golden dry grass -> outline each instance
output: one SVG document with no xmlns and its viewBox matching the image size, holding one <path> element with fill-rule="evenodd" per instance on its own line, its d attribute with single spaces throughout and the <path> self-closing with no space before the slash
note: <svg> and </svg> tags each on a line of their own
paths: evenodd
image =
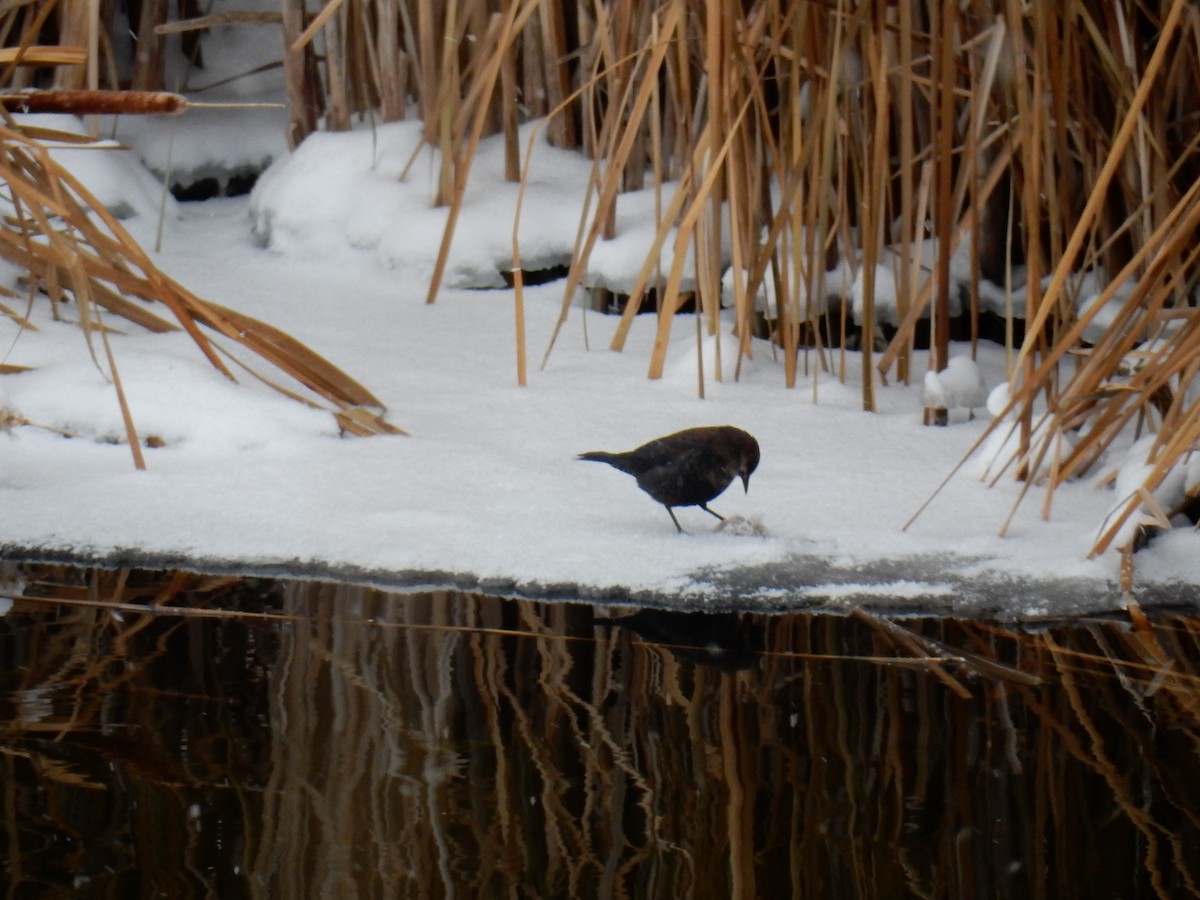
<svg viewBox="0 0 1200 900">
<path fill-rule="evenodd" d="M 118 364 L 109 339 L 108 314 L 152 331 L 185 330 L 208 361 L 231 380 L 238 368 L 301 402 L 330 409 L 345 432 L 356 434 L 399 433 L 384 417 L 382 404 L 370 391 L 306 346 L 265 323 L 198 297 L 162 273 L 138 244 L 91 193 L 50 156 L 48 144 L 90 144 L 90 139 L 34 126 L 17 126 L 9 111 L 54 111 L 81 114 L 178 114 L 189 106 L 185 98 L 168 92 L 100 89 L 97 73 L 104 62 L 112 65 L 111 48 L 100 38 L 99 23 L 87 16 L 91 6 L 80 3 L 10 5 L 0 16 L 0 31 L 11 45 L 0 54 L 0 81 L 9 91 L 0 96 L 0 182 L 4 187 L 4 217 L 0 227 L 0 255 L 27 273 L 26 313 L 4 307 L 3 312 L 21 328 L 32 328 L 27 312 L 42 296 L 50 303 L 55 317 L 70 318 L 80 326 L 87 350 L 114 386 L 121 408 L 128 442 L 136 467 L 146 466 L 136 428 L 124 396 Z M 31 71 L 51 71 L 57 90 L 16 91 L 31 86 Z M 63 44 L 50 46 L 33 43 L 50 24 L 56 27 Z M 32 424 L 18 416 L 16 424 Z"/>
<path fill-rule="evenodd" d="M 7 187 L 11 211 L 0 229 L 0 255 L 29 273 L 29 304 L 44 293 L 57 316 L 70 316 L 80 327 L 90 352 L 112 380 L 121 402 L 130 447 L 137 467 L 144 466 L 134 425 L 123 398 L 118 367 L 109 343 L 106 312 L 153 331 L 184 329 L 211 364 L 229 378 L 236 380 L 230 363 L 292 397 L 315 406 L 327 405 L 347 431 L 359 434 L 396 432 L 381 416 L 382 404 L 371 392 L 309 348 L 275 328 L 236 311 L 199 298 L 160 271 L 114 217 L 87 190 L 52 158 L 43 142 L 23 135 L 15 126 L 0 126 L 0 179 Z M 230 345 L 250 352 L 241 356 Z"/>
<path fill-rule="evenodd" d="M 913 344 L 928 333 L 933 369 L 945 366 L 955 290 L 950 258 L 962 244 L 971 263 L 964 301 L 973 336 L 980 328 L 979 282 L 984 276 L 1024 298 L 1025 316 L 1007 318 L 1012 403 L 993 428 L 1017 427 L 1020 449 L 1004 470 L 1024 480 L 1067 434 L 1074 449 L 1053 464 L 1043 507 L 1048 515 L 1055 486 L 1091 470 L 1131 420 L 1160 432 L 1147 492 L 1188 457 L 1200 432 L 1200 406 L 1186 391 L 1197 362 L 1194 312 L 1197 145 L 1200 11 L 1184 1 L 1032 4 L 936 0 L 915 4 L 665 2 L 660 4 L 476 0 L 444 10 L 422 0 L 360 5 L 348 0 L 324 7 L 338 53 L 369 46 L 358 84 L 343 79 L 344 58 L 314 69 L 299 41 L 287 63 L 301 96 L 322 95 L 329 110 L 363 111 L 406 89 L 442 158 L 439 198 L 452 209 L 441 252 L 444 261 L 478 141 L 488 131 L 506 134 L 511 178 L 537 149 L 516 146 L 516 120 L 542 117 L 551 142 L 579 148 L 597 163 L 563 298 L 560 328 L 597 243 L 611 236 L 622 192 L 649 184 L 661 194 L 659 231 L 628 300 L 612 346 L 622 350 L 633 317 L 653 295 L 659 330 L 647 368 L 651 378 L 661 375 L 676 310 L 693 300 L 710 333 L 719 327 L 722 269 L 731 266 L 739 356 L 749 353 L 755 298 L 768 279 L 780 300 L 771 332 L 784 351 L 784 384 L 796 385 L 798 361 L 826 295 L 845 292 L 825 281 L 840 258 L 862 273 L 862 404 L 873 410 L 877 388 L 893 376 L 908 381 Z M 877 263 L 895 260 L 897 326 L 877 356 L 869 338 L 882 327 L 874 296 Z M 1102 553 L 1130 516 L 1147 515 L 1145 494 L 1134 496 L 1103 528 L 1094 550 Z M 1113 325 L 1086 347 L 1083 331 L 1124 283 Z M 1094 272 L 1109 291 L 1084 310 L 1074 292 L 1081 272 Z M 400 34 L 368 31 L 385 5 Z M 303 109 L 294 116 L 295 135 L 316 126 Z M 522 318 L 519 245 L 514 239 L 519 325 Z M 842 334 L 850 323 L 843 310 L 827 329 Z M 382 65 L 383 42 L 405 48 Z M 524 381 L 524 338 L 519 329 L 519 381 Z M 924 259 L 917 248 L 929 236 L 939 239 Z M 674 264 L 662 270 L 657 262 L 665 245 Z M 440 264 L 429 288 L 430 301 L 439 294 Z M 330 127 L 346 127 L 348 117 L 330 115 Z M 691 248 L 696 269 L 682 269 Z"/>
<path fill-rule="evenodd" d="M 518 123 L 542 118 L 540 137 L 588 155 L 597 164 L 563 296 L 561 326 L 597 243 L 611 238 L 623 192 L 649 186 L 659 194 L 660 223 L 612 344 L 622 350 L 633 316 L 653 299 L 659 323 L 647 375 L 660 376 L 677 310 L 693 302 L 709 332 L 719 329 L 721 302 L 732 303 L 741 357 L 751 352 L 756 297 L 768 282 L 779 300 L 770 331 L 783 352 L 784 385 L 796 386 L 802 355 L 815 340 L 819 365 L 847 378 L 846 330 L 862 328 L 862 406 L 874 410 L 877 391 L 891 379 L 910 380 L 914 343 L 929 339 L 931 367 L 944 367 L 957 290 L 950 259 L 959 250 L 970 262 L 961 297 L 973 337 L 984 322 L 978 286 L 985 277 L 1026 310 L 1004 316 L 1012 402 L 992 429 L 1015 428 L 1019 449 L 1001 470 L 1028 482 L 1039 460 L 1052 460 L 1043 509 L 1048 516 L 1056 486 L 1089 472 L 1137 423 L 1158 433 L 1147 481 L 1102 528 L 1094 550 L 1103 552 L 1138 517 L 1161 518 L 1146 499 L 1194 451 L 1200 432 L 1200 403 L 1188 389 L 1197 364 L 1196 251 L 1200 165 L 1200 10 L 1183 0 L 1021 4 L 1011 0 L 927 0 L 913 4 L 689 0 L 588 2 L 553 0 L 334 0 L 309 17 L 301 0 L 283 0 L 280 16 L 294 144 L 318 127 L 348 128 L 356 117 L 402 118 L 415 109 L 440 159 L 437 196 L 451 211 L 440 258 L 446 260 L 478 142 L 486 134 L 504 134 L 509 178 L 519 181 L 537 147 L 517 144 Z M 54 3 L 62 54 L 90 46 L 86 65 L 58 66 L 57 85 L 98 87 L 112 67 L 111 49 L 84 17 L 85 3 Z M 145 40 L 134 86 L 161 89 L 161 34 L 204 22 L 170 23 L 162 0 L 142 4 Z M 1087 271 L 1108 287 L 1110 326 L 1084 345 L 1083 334 L 1104 304 L 1079 307 L 1078 276 Z M 838 261 L 863 275 L 858 323 L 825 297 L 844 294 Z M 8 44 L 51 14 L 24 4 L 7 13 Z M 526 379 L 520 248 L 514 236 L 520 383 Z M 897 285 L 894 310 L 879 310 L 875 280 L 887 261 Z M 721 298 L 721 276 L 732 270 L 732 297 Z M 442 268 L 439 263 L 427 296 L 437 298 Z M 831 358 L 822 333 L 844 348 Z M 1200 501 L 1196 483 L 1182 505 Z M 1055 457 L 1065 435 L 1073 449 Z M 696 268 L 682 269 L 689 248 Z M 663 246 L 673 264 L 659 267 Z"/>
</svg>

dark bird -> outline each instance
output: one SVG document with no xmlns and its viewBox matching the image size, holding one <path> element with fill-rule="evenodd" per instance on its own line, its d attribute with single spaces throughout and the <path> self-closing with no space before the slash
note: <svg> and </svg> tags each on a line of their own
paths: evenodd
<svg viewBox="0 0 1200 900">
<path fill-rule="evenodd" d="M 698 506 L 718 519 L 725 518 L 707 506 L 708 502 L 723 492 L 736 477 L 740 477 L 747 492 L 750 475 L 759 464 L 760 450 L 755 438 L 739 428 L 726 425 L 690 428 L 659 438 L 628 452 L 593 451 L 580 454 L 577 459 L 604 462 L 635 477 L 640 488 L 666 507 L 678 531 L 683 532 L 673 511 L 673 507 Z"/>
</svg>

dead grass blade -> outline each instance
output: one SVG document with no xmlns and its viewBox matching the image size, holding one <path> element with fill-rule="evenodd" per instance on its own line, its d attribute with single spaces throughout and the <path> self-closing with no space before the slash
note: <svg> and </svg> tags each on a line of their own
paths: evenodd
<svg viewBox="0 0 1200 900">
<path fill-rule="evenodd" d="M 0 229 L 0 255 L 29 272 L 34 285 L 49 295 L 57 310 L 69 298 L 73 300 L 78 321 L 96 364 L 113 379 L 136 466 L 144 467 L 132 420 L 119 379 L 115 357 L 99 313 L 100 307 L 150 331 L 163 332 L 183 328 L 213 365 L 231 380 L 236 380 L 220 355 L 227 352 L 215 344 L 209 331 L 244 348 L 323 401 L 332 413 L 344 416 L 343 427 L 354 434 L 399 433 L 383 417 L 382 403 L 369 390 L 313 350 L 276 328 L 238 312 L 202 300 L 162 273 L 109 212 L 75 179 L 53 160 L 43 145 L 12 129 L 0 127 L 0 181 L 7 185 L 13 212 Z M 165 305 L 176 321 L 172 322 L 146 307 L 156 302 Z M 107 364 L 102 367 L 92 336 L 99 331 Z M 278 379 L 262 378 L 292 397 L 298 394 L 275 383 Z"/>
</svg>

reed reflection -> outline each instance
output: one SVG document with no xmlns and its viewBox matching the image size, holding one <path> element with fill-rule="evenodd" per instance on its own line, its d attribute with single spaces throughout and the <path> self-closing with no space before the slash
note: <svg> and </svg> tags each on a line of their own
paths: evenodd
<svg viewBox="0 0 1200 900">
<path fill-rule="evenodd" d="M 3 736 L 4 870 L 15 896 L 426 897 L 475 896 L 620 897 L 1188 896 L 1199 874 L 1196 667 L 1196 620 L 1165 616 L 1143 630 L 1100 621 L 1030 634 L 984 623 L 851 616 L 699 617 L 498 600 L 452 593 L 405 595 L 324 583 L 227 584 L 200 576 L 54 571 L 26 581 L 12 611 L 0 620 L 0 729 Z"/>
<path fill-rule="evenodd" d="M 630 614 L 620 614 L 610 617 L 598 617 L 593 620 L 598 625 L 629 629 L 649 644 L 664 648 L 682 658 L 728 671 L 736 671 L 758 665 L 762 658 L 764 624 L 754 622 L 750 616 L 730 613 L 709 614 L 651 609 L 642 609 Z"/>
</svg>

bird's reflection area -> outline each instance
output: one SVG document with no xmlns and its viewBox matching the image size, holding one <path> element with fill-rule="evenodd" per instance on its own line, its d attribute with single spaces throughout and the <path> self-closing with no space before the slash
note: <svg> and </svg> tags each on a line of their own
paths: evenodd
<svg viewBox="0 0 1200 900">
<path fill-rule="evenodd" d="M 1200 883 L 1200 706 L 1197 619 L 1162 614 L 1142 621 L 1091 621 L 1031 630 L 948 619 L 886 619 L 872 614 L 711 617 L 505 600 L 447 592 L 397 594 L 356 586 L 41 567 L 9 568 L 0 627 L 0 706 L 4 881 L 11 897 L 737 897 L 1188 897 Z"/>
</svg>

